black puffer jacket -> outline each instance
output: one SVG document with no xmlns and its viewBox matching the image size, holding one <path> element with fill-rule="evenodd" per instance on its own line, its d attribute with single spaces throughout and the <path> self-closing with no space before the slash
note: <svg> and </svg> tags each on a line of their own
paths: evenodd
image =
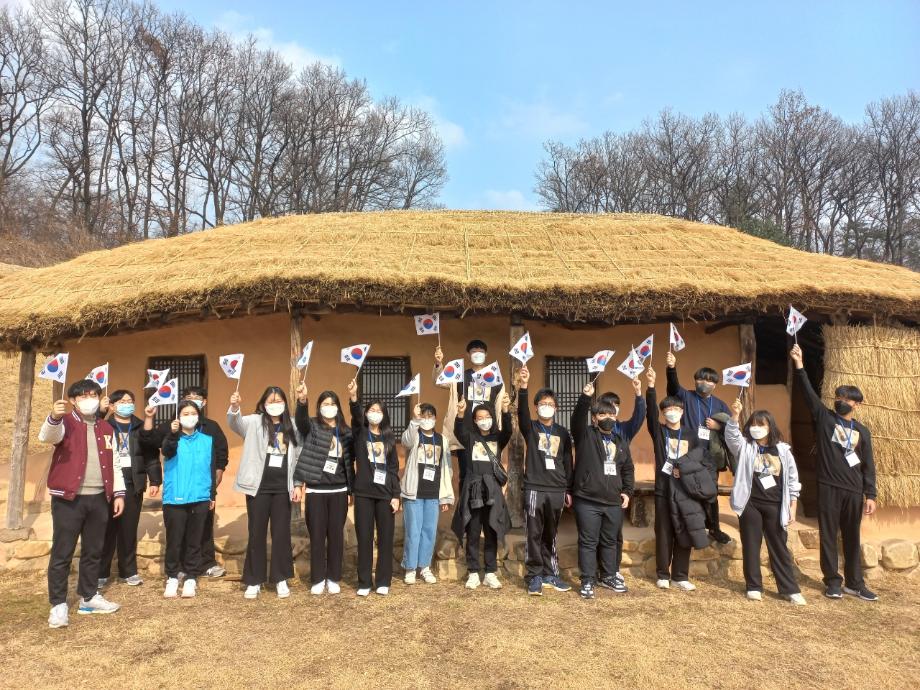
<svg viewBox="0 0 920 690">
<path fill-rule="evenodd" d="M 324 473 L 323 469 L 329 455 L 335 433 L 334 429 L 318 419 L 310 419 L 307 406 L 298 402 L 295 412 L 295 423 L 303 438 L 303 444 L 294 472 L 294 485 L 305 485 L 309 488 L 321 488 L 326 489 L 343 486 L 351 493 L 354 486 L 354 471 L 352 437 L 351 429 L 346 426 L 339 427 L 339 441 L 342 451 L 342 457 L 335 475 Z"/>
<path fill-rule="evenodd" d="M 679 469 L 680 479 L 670 477 L 671 487 L 669 494 L 670 512 L 676 540 L 681 547 L 702 549 L 710 545 L 705 524 L 705 512 L 704 505 L 717 496 L 717 486 L 703 460 L 704 451 L 703 447 L 697 447 L 676 461 L 675 468 Z"/>
<path fill-rule="evenodd" d="M 486 505 L 490 505 L 491 509 L 489 513 L 489 526 L 496 532 L 499 543 L 503 542 L 505 536 L 512 526 L 510 515 L 501 487 L 493 475 L 481 475 L 473 476 L 469 473 L 466 480 L 461 488 L 461 496 L 454 513 L 451 526 L 455 534 L 462 541 L 465 535 L 467 526 L 472 518 L 472 512 Z"/>
</svg>

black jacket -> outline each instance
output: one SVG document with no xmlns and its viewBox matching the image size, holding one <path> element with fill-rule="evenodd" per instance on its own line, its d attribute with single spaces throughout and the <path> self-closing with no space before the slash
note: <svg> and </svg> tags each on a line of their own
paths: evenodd
<svg viewBox="0 0 920 690">
<path fill-rule="evenodd" d="M 649 387 L 646 394 L 647 400 L 647 428 L 652 439 L 655 458 L 655 496 L 668 497 L 671 477 L 662 471 L 668 455 L 666 441 L 670 432 L 672 440 L 676 435 L 680 441 L 680 446 L 684 447 L 685 440 L 687 452 L 700 445 L 695 430 L 683 426 L 678 432 L 668 430 L 658 419 L 659 410 L 658 405 L 656 387 Z M 678 452 L 678 457 L 686 453 Z"/>
<path fill-rule="evenodd" d="M 219 424 L 213 420 L 204 416 L 204 411 L 199 410 L 200 432 L 212 437 L 215 456 L 216 470 L 223 471 L 228 465 L 229 448 L 227 439 Z M 171 432 L 171 421 L 160 425 L 151 432 L 151 443 L 155 443 L 158 448 L 162 447 L 164 440 Z"/>
<path fill-rule="evenodd" d="M 322 421 L 310 418 L 307 405 L 298 402 L 295 411 L 295 424 L 303 439 L 303 444 L 294 472 L 294 482 L 298 485 L 304 484 L 309 488 L 333 489 L 344 485 L 350 494 L 354 486 L 354 473 L 352 431 L 346 426 L 339 429 L 339 439 L 342 449 L 342 456 L 336 476 L 323 472 L 335 434 L 334 430 Z"/>
<path fill-rule="evenodd" d="M 702 549 L 710 545 L 705 523 L 705 510 L 704 505 L 717 496 L 717 486 L 709 470 L 703 463 L 704 449 L 698 446 L 675 462 L 675 467 L 679 469 L 680 479 L 670 477 L 670 490 L 669 501 L 671 518 L 677 542 L 681 547 Z"/>
<path fill-rule="evenodd" d="M 616 475 L 605 475 L 604 468 L 607 455 L 605 447 L 604 434 L 595 426 L 590 424 L 588 418 L 591 405 L 591 398 L 581 393 L 572 415 L 572 432 L 575 448 L 575 461 L 572 493 L 576 497 L 608 505 L 619 505 L 623 502 L 619 494 L 633 495 L 634 485 L 634 468 L 629 447 L 629 440 L 615 433 L 609 436 L 616 449 L 614 462 L 616 466 Z"/>
<path fill-rule="evenodd" d="M 572 448 L 571 435 L 567 429 L 554 421 L 547 430 L 539 421 L 535 421 L 531 418 L 526 389 L 522 389 L 517 402 L 518 412 L 518 425 L 526 445 L 524 488 L 545 491 L 571 491 L 573 477 Z M 558 446 L 555 450 L 554 469 L 547 470 L 544 450 L 540 450 L 540 443 L 545 443 L 548 434 L 551 446 L 553 437 L 558 438 Z"/>
<path fill-rule="evenodd" d="M 393 446 L 382 456 L 378 455 L 376 459 L 376 469 L 383 469 L 386 473 L 386 482 L 382 485 L 374 482 L 375 463 L 371 460 L 368 448 L 370 430 L 365 425 L 365 420 L 362 408 L 358 403 L 349 401 L 352 420 L 353 448 L 352 456 L 354 484 L 353 491 L 354 495 L 363 497 L 387 500 L 400 497 L 399 462 L 394 438 Z"/>
<path fill-rule="evenodd" d="M 162 482 L 162 467 L 160 461 L 159 445 L 151 442 L 149 435 L 142 435 L 144 421 L 132 415 L 128 427 L 128 449 L 131 456 L 131 469 L 122 470 L 125 478 L 126 484 L 130 482 L 134 486 L 134 493 L 143 493 L 147 487 L 148 479 L 151 486 L 160 486 Z M 119 445 L 121 441 L 120 436 L 123 429 L 112 415 L 107 421 L 116 431 L 116 458 Z"/>
<path fill-rule="evenodd" d="M 455 534 L 462 542 L 467 526 L 471 519 L 473 511 L 485 505 L 491 505 L 489 516 L 489 525 L 496 533 L 500 542 L 511 528 L 511 519 L 502 490 L 494 476 L 490 475 L 476 475 L 468 474 L 461 490 L 461 495 L 453 516 L 451 526 Z"/>
</svg>

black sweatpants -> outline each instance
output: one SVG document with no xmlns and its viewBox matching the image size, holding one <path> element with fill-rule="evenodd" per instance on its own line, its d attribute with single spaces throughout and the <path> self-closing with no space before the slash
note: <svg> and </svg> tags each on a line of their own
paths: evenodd
<svg viewBox="0 0 920 690">
<path fill-rule="evenodd" d="M 497 572 L 497 557 L 498 535 L 489 523 L 491 508 L 493 506 L 485 505 L 477 509 L 471 509 L 471 518 L 466 527 L 466 554 L 469 573 L 478 573 L 480 569 L 479 551 L 480 537 L 483 532 L 485 536 L 483 550 L 485 574 Z"/>
<path fill-rule="evenodd" d="M 203 573 L 210 568 L 217 565 L 216 556 L 216 551 L 214 541 L 214 530 L 215 510 L 210 510 L 206 516 L 200 544 L 200 572 Z M 183 540 L 182 549 L 182 572 L 188 571 L 185 555 L 188 545 L 186 540 Z"/>
<path fill-rule="evenodd" d="M 168 578 L 177 578 L 181 569 L 188 579 L 196 579 L 203 571 L 201 553 L 201 537 L 209 511 L 209 500 L 195 503 L 177 505 L 171 504 L 163 504 L 163 515 L 166 537 L 165 571 Z M 183 554 L 183 543 L 185 543 L 185 550 Z"/>
<path fill-rule="evenodd" d="M 860 530 L 863 513 L 863 496 L 859 493 L 819 483 L 818 488 L 818 516 L 820 551 L 820 563 L 823 575 L 823 581 L 826 586 L 840 586 L 841 580 L 838 569 L 838 556 L 837 541 L 838 529 L 842 536 L 845 578 L 843 581 L 846 587 L 857 590 L 864 586 L 860 549 Z"/>
<path fill-rule="evenodd" d="M 527 489 L 524 496 L 526 537 L 525 546 L 525 563 L 528 578 L 559 575 L 556 547 L 556 536 L 559 522 L 564 504 L 565 495 L 564 491 L 547 491 Z"/>
<path fill-rule="evenodd" d="M 800 592 L 794 573 L 792 556 L 787 546 L 787 532 L 782 527 L 780 521 L 781 503 L 774 502 L 749 500 L 739 519 L 740 536 L 742 545 L 743 569 L 747 591 L 763 591 L 760 556 L 761 544 L 765 538 L 771 568 L 777 583 L 777 590 L 782 595 L 788 595 Z"/>
<path fill-rule="evenodd" d="M 99 572 L 99 578 L 110 578 L 112 562 L 117 551 L 118 576 L 123 579 L 138 574 L 137 559 L 138 525 L 143 503 L 144 492 L 135 492 L 133 484 L 129 483 L 126 487 L 123 513 L 117 518 L 110 515 L 106 530 Z"/>
<path fill-rule="evenodd" d="M 354 499 L 354 519 L 358 550 L 358 559 L 357 568 L 359 589 L 378 587 L 390 587 L 392 579 L 394 558 L 393 558 L 395 518 L 389 499 L 373 498 L 357 496 Z M 375 575 L 372 579 L 372 571 L 374 548 L 375 525 L 376 525 L 377 559 Z"/>
<path fill-rule="evenodd" d="M 306 497 L 306 522 L 310 538 L 311 560 L 311 586 L 327 580 L 337 583 L 341 581 L 344 555 L 344 528 L 346 520 L 348 504 L 348 493 L 343 491 L 334 493 L 308 493 Z"/>
<path fill-rule="evenodd" d="M 270 525 L 272 546 L 270 568 L 267 581 L 276 584 L 294 577 L 291 537 L 291 501 L 288 492 L 283 493 L 259 493 L 255 496 L 246 496 L 248 527 L 248 541 L 243 571 L 243 583 L 247 586 L 261 585 L 265 582 L 268 567 L 267 544 L 267 535 Z"/>
<path fill-rule="evenodd" d="M 623 508 L 618 505 L 607 505 L 576 497 L 573 502 L 578 534 L 578 558 L 582 581 L 595 581 L 598 576 L 598 561 L 600 564 L 600 578 L 612 577 L 616 571 L 616 539 L 623 522 Z"/>
<path fill-rule="evenodd" d="M 656 569 L 657 579 L 679 582 L 688 580 L 691 551 L 690 547 L 683 547 L 678 544 L 676 539 L 670 512 L 670 502 L 668 497 L 655 495 L 655 522 L 654 526 L 656 546 Z"/>
<path fill-rule="evenodd" d="M 91 599 L 97 592 L 97 582 L 101 557 L 109 515 L 109 503 L 104 493 L 90 495 L 78 495 L 71 501 L 58 497 L 51 497 L 51 508 L 53 533 L 48 569 L 48 584 L 49 600 L 52 606 L 66 603 L 70 568 L 78 539 L 81 543 L 77 592 L 83 599 Z"/>
<path fill-rule="evenodd" d="M 704 512 L 704 523 L 708 532 L 720 532 L 720 520 L 718 496 L 707 503 L 703 504 Z"/>
</svg>

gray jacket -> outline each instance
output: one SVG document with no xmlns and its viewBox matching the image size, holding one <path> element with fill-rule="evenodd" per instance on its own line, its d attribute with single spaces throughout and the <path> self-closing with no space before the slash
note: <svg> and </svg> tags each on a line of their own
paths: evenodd
<svg viewBox="0 0 920 690">
<path fill-rule="evenodd" d="M 730 497 L 730 506 L 737 516 L 742 514 L 750 498 L 752 485 L 754 478 L 754 463 L 758 453 L 757 444 L 744 438 L 737 422 L 730 420 L 726 423 L 725 438 L 727 446 L 737 460 L 733 486 Z M 785 530 L 791 518 L 791 502 L 799 497 L 801 489 L 796 463 L 788 444 L 780 442 L 777 446 L 782 470 L 782 495 L 780 519 L 781 525 Z"/>
<path fill-rule="evenodd" d="M 250 496 L 255 496 L 260 486 L 265 467 L 265 459 L 270 443 L 264 427 L 261 413 L 243 416 L 228 409 L 227 418 L 229 428 L 244 439 L 243 448 L 234 488 L 237 491 Z M 302 441 L 295 427 L 293 442 L 288 444 L 287 453 L 288 475 L 288 492 L 293 492 L 293 477 Z"/>
<path fill-rule="evenodd" d="M 401 482 L 401 497 L 405 500 L 415 500 L 417 495 L 419 476 L 418 466 L 419 452 L 419 420 L 413 419 L 409 423 L 402 436 L 402 444 L 406 451 L 406 460 L 404 472 Z M 452 485 L 450 443 L 448 439 L 442 435 L 441 463 L 439 494 L 439 504 L 444 505 L 450 505 L 454 503 L 454 498 Z"/>
</svg>

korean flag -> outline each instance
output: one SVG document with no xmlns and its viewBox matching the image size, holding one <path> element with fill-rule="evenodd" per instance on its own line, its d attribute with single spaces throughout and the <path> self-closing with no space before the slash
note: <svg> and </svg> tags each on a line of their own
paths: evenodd
<svg viewBox="0 0 920 690">
<path fill-rule="evenodd" d="M 370 344 L 360 344 L 346 347 L 341 350 L 341 362 L 344 363 L 353 365 L 360 368 L 364 361 L 370 348 Z"/>
<path fill-rule="evenodd" d="M 752 373 L 752 367 L 751 363 L 747 363 L 736 366 L 727 368 L 723 370 L 723 385 L 732 385 L 744 387 L 749 387 Z"/>
<path fill-rule="evenodd" d="M 420 374 L 416 374 L 410 382 L 398 393 L 396 397 L 407 397 L 413 395 L 418 395 L 420 392 Z"/>
<path fill-rule="evenodd" d="M 685 348 L 685 344 L 684 340 L 673 323 L 670 323 L 670 344 L 675 352 L 678 352 Z"/>
<path fill-rule="evenodd" d="M 419 315 L 414 317 L 416 330 L 418 335 L 434 335 L 439 334 L 439 313 L 429 314 Z"/>
<path fill-rule="evenodd" d="M 598 372 L 603 372 L 606 366 L 614 354 L 615 350 L 601 350 L 592 357 L 586 360 L 589 372 L 593 373 Z"/>
<path fill-rule="evenodd" d="M 107 388 L 109 375 L 109 364 L 107 363 L 95 368 L 86 376 L 86 379 L 94 381 L 102 388 Z"/>
<path fill-rule="evenodd" d="M 461 382 L 463 380 L 464 370 L 464 364 L 463 359 L 455 359 L 447 363 L 437 378 L 436 383 L 438 386 Z"/>
<path fill-rule="evenodd" d="M 68 359 L 68 353 L 59 353 L 46 363 L 39 374 L 40 378 L 46 379 L 58 382 L 63 382 L 66 378 Z"/>
<path fill-rule="evenodd" d="M 795 336 L 798 331 L 803 327 L 807 320 L 805 316 L 790 305 L 789 310 L 789 314 L 787 320 L 787 324 L 786 331 L 788 335 Z"/>
<path fill-rule="evenodd" d="M 488 388 L 499 386 L 503 385 L 503 380 L 498 363 L 494 362 L 484 368 L 473 373 L 473 380 L 477 385 Z"/>
<path fill-rule="evenodd" d="M 178 402 L 178 382 L 175 377 L 160 386 L 151 396 L 148 401 L 149 406 L 159 406 L 163 405 L 174 404 Z"/>
<path fill-rule="evenodd" d="M 219 362 L 223 371 L 228 378 L 240 380 L 241 376 L 241 372 L 243 366 L 244 354 L 239 353 L 237 354 L 225 355 L 220 357 Z"/>
<path fill-rule="evenodd" d="M 296 363 L 296 367 L 298 370 L 302 370 L 308 366 L 310 359 L 313 345 L 313 341 L 311 339 L 304 347 L 301 355 Z"/>
<path fill-rule="evenodd" d="M 165 370 L 147 370 L 148 377 L 148 381 L 144 388 L 158 388 L 162 382 L 166 381 L 170 370 L 168 368 Z"/>
<path fill-rule="evenodd" d="M 509 353 L 513 357 L 526 365 L 527 361 L 534 356 L 533 353 L 529 332 L 526 332 L 512 348 Z"/>
<path fill-rule="evenodd" d="M 644 365 L 641 356 L 637 353 L 634 347 L 630 352 L 629 356 L 624 361 L 618 368 L 619 371 L 632 380 L 644 371 Z"/>
<path fill-rule="evenodd" d="M 643 341 L 636 350 L 637 354 L 641 357 L 643 361 L 652 356 L 653 350 L 654 335 L 651 335 Z"/>
</svg>

